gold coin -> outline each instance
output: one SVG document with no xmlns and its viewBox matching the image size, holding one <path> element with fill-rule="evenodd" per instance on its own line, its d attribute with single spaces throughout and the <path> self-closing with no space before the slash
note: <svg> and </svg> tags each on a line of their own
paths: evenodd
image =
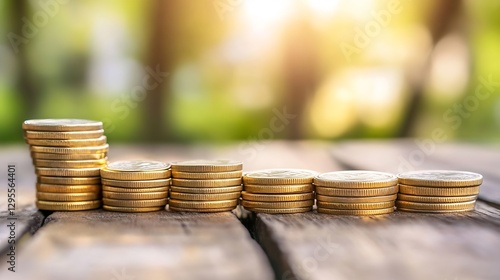
<svg viewBox="0 0 500 280">
<path fill-rule="evenodd" d="M 238 199 L 229 200 L 209 201 L 186 201 L 174 199 L 170 199 L 168 204 L 172 207 L 177 208 L 189 208 L 193 209 L 222 208 L 227 208 L 231 207 L 235 208 L 238 204 Z"/>
<path fill-rule="evenodd" d="M 397 208 L 398 211 L 410 212 L 421 213 L 440 214 L 452 213 L 456 213 L 472 211 L 476 208 L 473 206 L 469 207 L 471 208 L 466 208 L 458 210 L 422 210 L 406 208 Z"/>
<path fill-rule="evenodd" d="M 42 167 L 65 168 L 82 168 L 99 167 L 107 163 L 107 158 L 102 158 L 104 159 L 92 160 L 75 160 L 71 161 L 61 160 L 33 160 L 34 165 L 38 167 Z"/>
<path fill-rule="evenodd" d="M 32 139 L 70 139 L 92 139 L 101 137 L 104 133 L 104 129 L 99 129 L 101 130 L 83 131 L 59 132 L 35 131 L 25 131 L 24 134 L 25 138 Z"/>
<path fill-rule="evenodd" d="M 42 176 L 38 176 L 37 179 L 37 183 L 47 184 L 62 185 L 93 185 L 100 184 L 101 182 L 101 178 L 99 177 L 54 177 Z"/>
<path fill-rule="evenodd" d="M 164 207 L 167 203 L 167 198 L 159 199 L 136 200 L 130 200 L 116 199 L 104 198 L 102 199 L 104 204 L 109 206 L 126 207 L 160 207 L 160 206 Z"/>
<path fill-rule="evenodd" d="M 316 186 L 316 193 L 322 195 L 330 196 L 349 197 L 364 197 L 381 196 L 395 194 L 398 192 L 398 186 L 396 185 L 394 186 L 377 188 L 363 189 L 345 189 L 326 187 Z"/>
<path fill-rule="evenodd" d="M 101 192 L 101 185 L 60 185 L 37 183 L 36 188 L 38 192 L 42 192 L 63 193 L 90 193 Z"/>
<path fill-rule="evenodd" d="M 242 194 L 242 198 L 245 200 L 250 201 L 273 202 L 299 201 L 304 200 L 313 200 L 314 198 L 314 193 L 310 192 L 309 193 L 287 194 L 256 194 L 245 191 L 243 191 Z"/>
<path fill-rule="evenodd" d="M 165 206 L 155 207 L 119 207 L 115 206 L 103 205 L 103 209 L 109 211 L 119 212 L 136 213 L 153 212 L 158 211 L 165 210 Z"/>
<path fill-rule="evenodd" d="M 476 186 L 481 184 L 483 180 L 483 176 L 477 173 L 462 171 L 440 170 L 423 170 L 421 171 L 415 171 L 398 174 L 399 182 L 400 184 L 420 186 L 433 187 L 469 187 Z"/>
<path fill-rule="evenodd" d="M 433 203 L 452 203 L 463 202 L 472 201 L 477 199 L 477 195 L 462 196 L 444 197 L 422 196 L 411 195 L 403 194 L 399 193 L 401 194 L 398 194 L 398 200 L 410 201 L 411 202 Z"/>
<path fill-rule="evenodd" d="M 67 193 L 45 192 L 37 192 L 36 196 L 38 200 L 51 201 L 65 201 L 69 202 L 84 201 L 95 200 L 100 199 L 101 196 L 99 192 L 76 193 Z"/>
<path fill-rule="evenodd" d="M 383 202 L 392 201 L 394 202 L 397 196 L 396 194 L 379 196 L 361 197 L 348 197 L 328 196 L 316 194 L 316 199 L 319 201 L 327 202 L 342 203 L 366 203 Z"/>
<path fill-rule="evenodd" d="M 101 171 L 101 177 L 103 178 L 115 180 L 145 180 L 166 179 L 170 177 L 171 175 L 170 165 L 166 163 L 157 161 L 145 161 L 137 160 L 135 161 L 121 161 L 108 163 Z"/>
<path fill-rule="evenodd" d="M 35 173 L 39 176 L 50 176 L 71 177 L 88 177 L 99 176 L 100 172 L 100 168 L 54 168 L 36 167 L 35 169 Z"/>
<path fill-rule="evenodd" d="M 51 160 L 97 160 L 101 159 L 106 158 L 107 154 L 107 153 L 84 154 L 65 154 L 45 153 L 41 153 L 33 152 L 32 151 L 31 156 L 34 160 L 40 159 Z"/>
<path fill-rule="evenodd" d="M 361 210 L 357 209 L 353 210 L 343 209 L 339 209 L 319 208 L 318 206 L 317 212 L 320 213 L 338 215 L 359 215 L 357 216 L 366 215 L 377 215 L 386 214 L 394 212 L 394 207 L 379 209 Z"/>
<path fill-rule="evenodd" d="M 202 188 L 225 187 L 234 186 L 240 184 L 241 184 L 241 178 L 225 179 L 220 179 L 202 180 L 180 179 L 172 178 L 172 184 L 176 186 L 183 187 L 190 187 L 192 188 L 197 187 Z"/>
<path fill-rule="evenodd" d="M 43 153 L 66 154 L 98 154 L 107 153 L 109 149 L 109 144 L 105 144 L 105 145 L 89 147 L 58 147 L 36 146 L 30 146 L 30 151 L 36 153 Z"/>
<path fill-rule="evenodd" d="M 277 214 L 286 214 L 303 213 L 312 211 L 313 208 L 311 207 L 290 208 L 277 209 L 275 208 L 265 209 L 267 208 L 249 208 L 245 207 L 246 210 L 258 213 Z"/>
<path fill-rule="evenodd" d="M 425 196 L 459 196 L 478 195 L 480 188 L 479 186 L 467 187 L 452 187 L 448 188 L 428 187 L 413 186 L 407 185 L 399 184 L 400 193 L 412 195 Z"/>
<path fill-rule="evenodd" d="M 236 186 L 225 187 L 209 188 L 193 188 L 185 187 L 171 186 L 171 192 L 183 193 L 202 194 L 215 194 L 222 193 L 241 192 L 242 188 L 241 184 Z"/>
<path fill-rule="evenodd" d="M 100 146 L 106 144 L 107 140 L 106 136 L 102 136 L 94 139 L 69 139 L 71 140 L 66 139 L 62 140 L 58 139 L 26 139 L 26 142 L 31 145 L 40 146 L 63 147 L 79 147 Z"/>
<path fill-rule="evenodd" d="M 101 206 L 101 200 L 86 201 L 70 202 L 63 202 L 49 201 L 37 200 L 36 203 L 37 208 L 41 210 L 60 211 L 74 211 L 87 210 L 96 209 Z"/>
<path fill-rule="evenodd" d="M 103 185 L 102 186 L 102 190 L 105 191 L 111 192 L 128 193 L 141 193 L 160 192 L 168 192 L 169 188 L 167 187 L 162 187 L 142 188 L 126 188 Z"/>
<path fill-rule="evenodd" d="M 232 211 L 235 207 L 215 208 L 205 208 L 201 209 L 189 208 L 181 208 L 177 207 L 169 206 L 169 210 L 177 212 L 191 212 L 204 213 L 208 213 L 223 212 Z"/>
<path fill-rule="evenodd" d="M 103 128 L 103 124 L 99 121 L 95 121 L 78 119 L 35 119 L 33 120 L 27 120 L 23 122 L 22 127 L 24 130 L 47 131 L 80 131 L 99 130 Z"/>
<path fill-rule="evenodd" d="M 196 201 L 209 201 L 224 200 L 239 199 L 241 194 L 240 192 L 223 193 L 207 194 L 199 194 L 187 193 L 171 192 L 170 194 L 170 198 L 173 199 L 183 200 Z"/>
<path fill-rule="evenodd" d="M 114 180 L 102 178 L 102 184 L 105 185 L 117 187 L 128 188 L 149 188 L 162 187 L 166 187 L 170 186 L 171 179 L 146 180 L 134 181 L 128 181 Z"/>
<path fill-rule="evenodd" d="M 350 170 L 348 171 L 340 171 L 324 173 L 319 175 L 314 178 L 314 185 L 319 186 L 337 188 L 372 188 L 389 187 L 398 184 L 398 178 L 394 175 L 389 173 L 381 172 L 357 170 Z"/>
<path fill-rule="evenodd" d="M 186 161 L 172 162 L 172 171 L 189 172 L 219 172 L 238 171 L 242 169 L 242 162 L 230 160 L 188 160 Z"/>
<path fill-rule="evenodd" d="M 475 200 L 473 201 L 454 203 L 427 203 L 411 202 L 399 200 L 397 202 L 396 200 L 396 205 L 399 209 L 399 207 L 407 209 L 428 210 L 460 210 L 473 208 L 475 204 Z"/>
<path fill-rule="evenodd" d="M 284 185 L 258 185 L 244 184 L 244 190 L 250 193 L 273 194 L 282 194 L 303 193 L 308 193 L 314 191 L 314 186 L 311 184 Z"/>
<path fill-rule="evenodd" d="M 241 204 L 246 208 L 255 208 L 274 209 L 293 208 L 312 207 L 314 204 L 314 200 L 293 201 L 279 202 L 266 202 L 254 201 L 242 200 Z"/>
<path fill-rule="evenodd" d="M 186 172 L 176 171 L 172 170 L 172 176 L 173 178 L 182 179 L 220 179 L 241 178 L 242 176 L 242 172 L 241 170 L 237 171 L 221 172 L 208 172 L 204 173 L 200 172 Z"/>
<path fill-rule="evenodd" d="M 155 180 L 162 179 L 166 179 L 170 178 L 171 174 L 171 170 L 146 171 L 128 172 L 112 171 L 102 167 L 101 172 L 101 177 L 104 179 L 118 180 L 125 181 Z"/>
<path fill-rule="evenodd" d="M 168 196 L 168 191 L 158 192 L 154 192 L 130 193 L 115 192 L 103 191 L 102 193 L 102 197 L 105 198 L 117 199 L 130 200 L 141 200 L 156 199 L 167 198 Z"/>
<path fill-rule="evenodd" d="M 317 200 L 317 207 L 320 208 L 324 208 L 348 210 L 363 210 L 382 209 L 392 207 L 394 207 L 395 203 L 395 201 L 376 202 L 372 203 L 341 203 L 327 202 Z"/>
<path fill-rule="evenodd" d="M 299 169 L 266 169 L 247 173 L 243 176 L 243 180 L 244 184 L 271 185 L 281 185 L 304 184 L 309 184 L 313 182 L 313 179 L 318 173 L 314 171 Z"/>
</svg>

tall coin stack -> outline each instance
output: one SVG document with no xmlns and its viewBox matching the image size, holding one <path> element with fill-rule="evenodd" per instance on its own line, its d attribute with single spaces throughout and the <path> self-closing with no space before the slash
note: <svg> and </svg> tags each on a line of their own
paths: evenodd
<svg viewBox="0 0 500 280">
<path fill-rule="evenodd" d="M 233 210 L 238 204 L 242 188 L 241 184 L 242 168 L 242 163 L 238 161 L 226 160 L 191 160 L 172 163 L 172 183 L 169 204 L 169 209 L 174 211 L 189 212 L 220 212 Z"/>
<path fill-rule="evenodd" d="M 37 177 L 37 198 L 36 205 L 41 210 L 64 211 L 71 211 L 95 209 L 101 206 L 100 168 L 108 161 L 106 157 L 109 146 L 103 130 L 102 122 L 76 119 L 39 119 L 37 120 L 28 120 L 23 123 L 24 136 L 26 141 L 30 146 L 31 155 Z"/>
<path fill-rule="evenodd" d="M 427 171 L 417 171 L 398 174 L 399 182 L 399 190 L 398 199 L 396 203 L 398 210 L 414 212 L 441 213 L 461 212 L 474 210 L 477 196 L 483 179 L 482 175 L 476 173 L 461 171 L 437 170 L 431 170 Z"/>
<path fill-rule="evenodd" d="M 369 171 L 354 170 L 352 171 L 342 171 L 325 173 L 321 174 L 314 178 L 314 183 L 316 187 L 317 211 L 320 213 L 340 215 L 373 215 L 384 214 L 393 212 L 398 190 L 398 181 L 396 176 L 388 173 Z"/>
<path fill-rule="evenodd" d="M 314 192 L 313 179 L 317 172 L 307 170 L 295 169 L 269 169 L 265 170 L 257 171 L 247 173 L 243 176 L 244 190 L 242 193 L 242 205 L 248 210 L 259 213 L 282 214 L 308 212 L 312 210 L 314 203 Z"/>
<path fill-rule="evenodd" d="M 101 169 L 101 173 L 103 188 L 103 210 L 121 212 L 148 212 L 164 210 L 168 200 L 168 190 L 171 174 L 170 165 L 166 163 L 157 161 L 151 161 L 136 160 L 132 161 L 120 161 L 109 163 Z"/>
</svg>

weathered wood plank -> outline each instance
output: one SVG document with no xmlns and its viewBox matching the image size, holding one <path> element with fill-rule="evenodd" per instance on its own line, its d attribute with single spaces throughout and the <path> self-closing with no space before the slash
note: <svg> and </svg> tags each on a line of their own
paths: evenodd
<svg viewBox="0 0 500 280">
<path fill-rule="evenodd" d="M 10 146 L 3 146 L 0 150 L 0 167 L 2 170 L 0 173 L 0 181 L 4 187 L 0 188 L 0 210 L 7 210 L 7 189 L 8 177 L 7 169 L 9 164 L 15 165 L 16 203 L 16 209 L 22 209 L 31 205 L 34 204 L 35 198 L 35 177 L 34 168 L 31 162 L 28 145 L 14 145 Z"/>
<path fill-rule="evenodd" d="M 6 256 L 3 254 L 7 252 L 11 245 L 18 247 L 23 239 L 27 236 L 34 234 L 39 228 L 42 224 L 44 217 L 41 212 L 40 213 L 33 205 L 16 211 L 14 216 L 9 215 L 10 212 L 6 211 L 0 212 L 0 236 L 2 236 L 6 239 L 0 245 L 0 253 L 2 253 L 2 257 Z M 11 226 L 14 233 L 13 238 L 9 239 L 11 236 Z M 15 240 L 15 244 L 8 243 L 8 240 Z"/>
<path fill-rule="evenodd" d="M 497 222 L 500 217 L 493 209 L 493 214 L 487 215 L 477 212 L 441 215 L 396 212 L 392 214 L 374 217 L 337 216 L 314 213 L 283 215 L 258 214 L 255 221 L 257 238 L 269 257 L 275 269 L 277 279 L 448 279 L 498 279 L 500 275 L 500 252 L 496 249 L 500 244 L 499 226 Z M 481 208 L 489 208 L 483 203 L 479 202 Z M 491 218 L 497 221 L 490 222 Z"/>
<path fill-rule="evenodd" d="M 275 269 L 277 279 L 499 279 L 500 269 L 497 265 L 500 260 L 500 253 L 491 248 L 500 245 L 500 210 L 479 201 L 475 212 L 440 215 L 433 214 L 396 212 L 389 215 L 370 217 L 338 216 L 310 213 L 290 215 L 274 215 L 258 214 L 255 218 L 255 228 L 257 239 L 268 255 Z M 397 173 L 405 169 L 411 153 L 419 147 L 407 141 L 359 142 L 342 143 L 333 147 L 334 158 L 347 168 L 377 170 Z M 481 194 L 487 198 L 491 193 L 496 193 L 496 188 L 490 184 L 498 179 L 487 172 L 481 171 L 482 163 L 493 165 L 499 157 L 491 157 L 492 151 L 478 153 L 473 146 L 460 155 L 462 146 L 453 145 L 445 149 L 437 148 L 431 153 L 425 154 L 421 161 L 412 161 L 410 168 L 421 169 L 461 169 L 455 164 L 449 164 L 463 157 L 467 159 L 475 156 L 480 159 L 469 161 L 478 165 L 473 170 L 464 165 L 462 169 L 476 171 L 485 175 L 485 191 Z"/>
<path fill-rule="evenodd" d="M 28 145 L 8 145 L 0 147 L 0 166 L 3 170 L 0 174 L 0 181 L 5 187 L 0 187 L 0 208 L 3 212 L 0 212 L 0 235 L 7 238 L 11 232 L 8 226 L 12 220 L 7 219 L 9 217 L 7 196 L 8 174 L 8 165 L 15 165 L 15 216 L 17 217 L 15 230 L 16 234 L 16 248 L 29 241 L 32 234 L 37 231 L 42 224 L 44 217 L 42 213 L 38 211 L 34 205 L 36 199 L 35 188 L 35 184 L 36 178 L 33 165 L 32 166 Z M 0 244 L 0 251 L 2 254 L 0 259 L 4 265 L 6 258 L 5 254 L 11 245 L 6 240 Z"/>
<path fill-rule="evenodd" d="M 54 213 L 47 220 L 47 224 L 37 236 L 27 244 L 19 262 L 21 267 L 31 267 L 38 268 L 47 273 L 47 278 L 60 276 L 58 271 L 64 271 L 69 266 L 75 267 L 73 278 L 78 275 L 84 278 L 90 275 L 77 270 L 82 266 L 74 264 L 84 259 L 86 265 L 95 265 L 96 270 L 91 275 L 112 279 L 123 268 L 113 265 L 120 262 L 119 252 L 129 253 L 133 256 L 144 254 L 139 248 L 136 254 L 132 254 L 132 248 L 128 248 L 123 236 L 131 236 L 134 244 L 133 248 L 145 244 L 145 253 L 158 255 L 164 258 L 175 258 L 172 254 L 151 249 L 164 247 L 168 250 L 182 251 L 187 248 L 193 251 L 197 257 L 193 259 L 184 259 L 175 270 L 168 263 L 164 265 L 148 258 L 131 257 L 124 260 L 127 270 L 130 263 L 136 262 L 127 272 L 150 276 L 158 271 L 171 271 L 170 275 L 182 278 L 193 276 L 200 278 L 216 276 L 220 278 L 234 278 L 237 274 L 239 278 L 267 277 L 270 270 L 266 263 L 266 259 L 259 251 L 242 226 L 231 214 L 222 214 L 223 220 L 218 214 L 190 215 L 169 213 L 141 214 L 126 214 L 92 211 L 73 213 Z M 146 146 L 112 145 L 108 157 L 112 160 L 136 158 L 149 158 L 168 162 L 178 160 L 201 158 L 230 158 L 243 161 L 245 170 L 282 167 L 311 169 L 319 171 L 327 171 L 338 169 L 327 152 L 329 147 L 327 143 L 259 141 L 233 145 L 217 146 L 156 145 Z M 15 163 L 17 171 L 17 186 L 18 208 L 32 204 L 35 199 L 35 176 L 27 145 L 16 145 L 0 149 L 0 164 L 5 166 L 9 163 Z M 99 245 L 115 238 L 122 241 L 114 244 L 110 252 Z M 37 213 L 26 225 L 22 225 L 20 232 L 24 233 L 27 226 L 42 219 L 41 213 Z M 106 261 L 91 254 L 91 250 L 102 250 Z M 36 269 L 32 269 L 28 272 L 21 268 L 22 273 L 15 274 L 31 277 Z M 82 249 L 82 239 L 94 245 L 89 249 Z M 195 274 L 212 271 L 203 266 L 213 266 L 214 270 L 206 276 Z M 153 232 L 165 232 L 165 241 Z M 49 257 L 50 261 L 39 261 L 46 258 L 44 251 L 50 251 Z M 219 261 L 211 261 L 212 255 L 219 255 Z M 229 226 L 223 226 L 225 219 L 230 219 Z M 0 180 L 6 180 L 5 174 L 0 172 Z M 77 254 L 71 258 L 63 257 L 74 253 Z M 58 246 L 56 240 L 60 240 L 64 246 Z M 80 256 L 79 251 L 89 253 Z M 49 262 L 55 267 L 49 269 Z M 1 200 L 0 205 L 6 207 Z M 102 260 L 101 266 L 96 264 Z M 153 267 L 152 272 L 146 270 Z M 173 234 L 175 238 L 167 237 Z"/>
<path fill-rule="evenodd" d="M 19 253 L 18 262 L 18 271 L 14 274 L 6 274 L 3 266 L 0 278 L 6 279 L 174 279 L 272 279 L 272 271 L 264 254 L 243 226 L 232 213 L 196 214 L 173 213 L 165 211 L 140 214 L 116 213 L 96 210 L 81 212 L 55 212 L 46 219 L 46 223 Z"/>
<path fill-rule="evenodd" d="M 476 205 L 475 212 L 479 215 L 475 218 L 480 219 L 482 219 L 488 222 L 488 223 L 492 223 L 498 225 L 500 225 L 500 209 L 497 208 L 496 205 L 491 206 L 489 203 L 480 201 Z"/>
<path fill-rule="evenodd" d="M 339 278 L 438 279 L 499 278 L 498 270 L 492 269 L 491 261 L 500 262 L 498 253 L 490 251 L 499 245 L 498 234 L 491 236 L 499 230 L 499 210 L 479 202 L 477 210 L 471 214 L 437 215 L 402 213 L 370 218 L 333 216 L 314 213 L 291 215 L 258 215 L 255 220 L 257 237 L 273 262 L 279 279 L 332 279 Z M 110 213 L 98 210 L 89 212 L 55 213 L 47 219 L 47 223 L 20 252 L 18 277 L 42 279 L 123 279 L 134 277 L 138 279 L 231 279 L 235 278 L 252 279 L 272 277 L 267 261 L 243 227 L 232 214 L 181 214 L 166 212 L 143 214 Z M 335 159 L 331 157 L 331 147 L 328 143 L 294 142 L 272 142 L 225 146 L 150 146 L 146 147 L 112 146 L 110 160 L 138 157 L 169 161 L 196 158 L 231 158 L 243 161 L 245 170 L 280 167 L 306 168 L 323 172 L 342 169 L 334 160 L 339 159 L 346 167 L 397 172 L 401 157 L 407 157 L 416 146 L 381 143 L 373 145 L 341 143 L 334 148 Z M 485 182 L 481 194 L 495 199 L 496 188 L 490 182 L 499 181 L 493 171 L 499 157 L 490 156 L 490 152 L 481 152 L 475 163 L 479 169 L 485 163 Z M 455 161 L 454 148 L 443 150 L 440 146 L 415 168 L 452 168 L 443 158 Z M 34 174 L 31 183 L 24 183 L 32 188 L 30 198 L 34 200 Z M 475 148 L 462 155 L 468 158 L 478 154 Z M 47 278 L 40 276 L 36 271 L 47 272 Z M 476 170 L 465 166 L 459 169 Z"/>
<path fill-rule="evenodd" d="M 500 206 L 500 174 L 497 169 L 500 164 L 500 149 L 496 146 L 481 146 L 469 144 L 450 143 L 442 144 L 434 144 L 433 147 L 430 143 L 424 144 L 417 144 L 419 140 L 394 140 L 390 141 L 351 141 L 337 144 L 332 148 L 332 152 L 335 159 L 346 168 L 365 169 L 369 169 L 397 173 L 401 171 L 406 171 L 410 169 L 453 169 L 477 172 L 484 176 L 484 181 L 481 187 L 482 188 L 478 198 Z"/>
</svg>

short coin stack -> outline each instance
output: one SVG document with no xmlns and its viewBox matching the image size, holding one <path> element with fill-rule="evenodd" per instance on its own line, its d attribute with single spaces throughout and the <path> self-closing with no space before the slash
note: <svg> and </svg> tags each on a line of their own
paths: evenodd
<svg viewBox="0 0 500 280">
<path fill-rule="evenodd" d="M 37 120 L 28 120 L 23 123 L 24 136 L 26 141 L 30 146 L 31 155 L 37 177 L 37 207 L 42 210 L 63 211 L 71 211 L 95 209 L 101 206 L 100 168 L 108 161 L 106 157 L 109 146 L 103 130 L 102 122 L 76 119 L 39 119 Z"/>
<path fill-rule="evenodd" d="M 310 170 L 292 169 L 268 169 L 265 170 L 250 172 L 243 176 L 244 190 L 242 193 L 242 205 L 248 210 L 259 213 L 282 214 L 308 212 L 312 210 L 314 203 L 314 192 L 313 179 L 318 173 Z"/>
<path fill-rule="evenodd" d="M 482 175 L 472 172 L 441 170 L 431 170 L 427 171 L 417 171 L 398 174 L 399 184 L 399 190 L 398 199 L 396 203 L 398 210 L 414 212 L 441 213 L 460 212 L 475 210 L 475 202 L 483 179 Z"/>
<path fill-rule="evenodd" d="M 314 183 L 316 187 L 317 211 L 320 213 L 342 215 L 372 215 L 385 214 L 393 212 L 398 189 L 396 176 L 388 173 L 356 170 L 350 171 L 342 171 L 325 173 L 321 174 L 314 178 Z"/>
<path fill-rule="evenodd" d="M 152 161 L 135 160 L 133 161 L 120 161 L 109 163 L 101 170 L 101 174 L 103 186 L 103 209 L 111 211 L 122 212 L 148 212 L 164 210 L 168 200 L 168 190 L 171 174 L 170 165 L 164 162 Z"/>
<path fill-rule="evenodd" d="M 169 204 L 169 209 L 174 211 L 189 212 L 217 212 L 230 211 L 237 207 L 241 193 L 242 188 L 241 184 L 242 168 L 242 163 L 238 161 L 226 160 L 191 160 L 172 163 L 172 183 Z"/>
</svg>

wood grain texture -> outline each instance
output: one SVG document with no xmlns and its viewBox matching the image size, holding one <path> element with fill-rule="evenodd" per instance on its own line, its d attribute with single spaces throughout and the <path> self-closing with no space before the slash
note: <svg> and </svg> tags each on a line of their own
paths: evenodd
<svg viewBox="0 0 500 280">
<path fill-rule="evenodd" d="M 482 212 L 475 212 L 443 215 L 396 212 L 392 214 L 371 217 L 337 216 L 312 213 L 281 215 L 257 214 L 255 222 L 257 238 L 269 257 L 275 269 L 277 279 L 437 279 L 500 279 L 500 253 L 497 249 L 500 245 L 500 228 L 498 211 L 481 202 Z"/>
<path fill-rule="evenodd" d="M 4 254 L 7 250 L 10 245 L 7 241 L 10 234 L 10 223 L 13 222 L 15 223 L 15 246 L 19 246 L 23 242 L 27 240 L 29 236 L 33 234 L 39 229 L 42 224 L 44 217 L 35 207 L 36 206 L 32 205 L 23 209 L 15 211 L 15 215 L 11 216 L 8 211 L 4 211 L 0 212 L 0 234 L 3 238 L 3 241 L 0 245 L 0 253 L 2 253 L 1 257 L 5 257 Z M 2 260 L 4 258 L 0 258 Z"/>
<path fill-rule="evenodd" d="M 17 279 L 271 279 L 273 274 L 266 257 L 255 241 L 251 240 L 249 234 L 232 213 L 210 214 L 190 214 L 163 212 L 140 214 L 115 213 L 99 210 L 80 212 L 56 212 L 48 217 L 44 226 L 19 252 Z M 322 172 L 338 169 L 328 153 L 329 143 L 256 141 L 228 146 L 187 146 L 181 145 L 133 146 L 113 145 L 108 156 L 111 161 L 134 158 L 146 158 L 168 162 L 180 160 L 203 158 L 229 158 L 243 161 L 245 170 L 282 167 L 295 168 L 306 168 Z M 35 178 L 27 145 L 6 147 L 0 151 L 2 163 L 15 162 L 18 167 L 20 206 L 32 204 L 35 198 Z M 2 263 L 0 279 L 15 279 L 12 274 L 5 274 L 4 263 Z"/>
<path fill-rule="evenodd" d="M 6 275 L 2 266 L 0 279 L 120 279 L 272 279 L 272 271 L 263 252 L 235 216 L 231 212 L 208 214 L 184 213 L 175 213 L 164 211 L 140 214 L 119 213 L 97 210 L 77 212 L 55 212 L 47 218 L 45 224 L 19 253 L 19 264 L 18 273 Z"/>
<path fill-rule="evenodd" d="M 500 176 L 497 171 L 500 155 L 498 148 L 463 144 L 441 144 L 425 155 L 422 161 L 412 165 L 416 169 L 461 169 L 479 172 L 486 177 L 479 197 L 490 204 L 479 202 L 474 212 L 442 215 L 397 212 L 393 214 L 375 217 L 336 216 L 314 213 L 283 215 L 257 214 L 253 220 L 256 237 L 272 262 L 276 279 L 500 279 L 500 234 L 500 210 L 496 207 L 500 201 Z M 81 212 L 55 212 L 47 218 L 44 225 L 33 237 L 22 242 L 19 251 L 19 274 L 6 274 L 5 263 L 0 264 L 0 279 L 258 279 L 273 279 L 272 271 L 266 257 L 232 213 L 208 214 L 161 212 L 139 214 L 117 213 L 97 210 Z M 133 158 L 148 158 L 167 162 L 201 158 L 227 158 L 244 161 L 244 171 L 268 168 L 304 168 L 324 172 L 349 168 L 386 171 L 395 173 L 420 149 L 413 140 L 389 141 L 354 141 L 336 144 L 321 142 L 258 141 L 226 146 L 186 146 L 182 145 L 130 146 L 113 145 L 109 157 L 112 161 Z M 0 165 L 15 162 L 18 167 L 19 207 L 29 206 L 35 200 L 35 178 L 27 146 L 2 147 Z M 34 231 L 44 217 L 32 209 L 26 220 L 25 232 Z M 6 180 L 4 173 L 0 173 L 0 180 Z M 5 197 L 2 187 L 0 197 Z"/>
<path fill-rule="evenodd" d="M 500 210 L 483 202 L 478 202 L 476 210 L 472 212 L 451 214 L 432 214 L 397 212 L 387 215 L 367 217 L 323 215 L 316 212 L 290 215 L 277 215 L 257 214 L 254 221 L 257 239 L 268 255 L 274 267 L 277 279 L 496 279 L 500 279 L 500 252 L 492 248 L 500 246 Z M 437 145 L 425 152 L 412 140 L 396 140 L 392 141 L 351 141 L 332 145 L 331 152 L 344 169 L 358 169 L 377 170 L 396 173 L 410 169 L 461 169 L 479 172 L 485 176 L 481 197 L 486 201 L 497 202 L 500 179 L 494 171 L 498 165 L 500 154 L 496 148 L 456 144 Z"/>
<path fill-rule="evenodd" d="M 438 144 L 428 139 L 421 140 L 403 139 L 404 140 L 376 141 L 351 141 L 339 143 L 332 147 L 331 152 L 336 160 L 346 168 L 355 169 L 366 169 L 398 173 L 402 171 L 428 169 L 450 169 L 470 171 L 482 174 L 484 179 L 479 196 L 480 199 L 500 206 L 500 173 L 497 169 L 500 165 L 500 146 L 485 146 L 461 143 L 448 143 Z"/>
</svg>

